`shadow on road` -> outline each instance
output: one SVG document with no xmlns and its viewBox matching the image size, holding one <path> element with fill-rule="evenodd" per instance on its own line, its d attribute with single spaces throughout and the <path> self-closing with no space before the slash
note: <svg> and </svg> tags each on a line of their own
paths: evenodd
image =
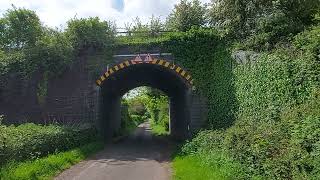
<svg viewBox="0 0 320 180">
<path fill-rule="evenodd" d="M 162 136 L 153 136 L 151 132 L 150 123 L 146 122 L 140 125 L 139 125 L 137 129 L 132 134 L 118 142 L 113 143 L 107 145 L 106 150 L 109 152 L 102 151 L 89 159 L 96 160 L 102 162 L 112 162 L 111 159 L 115 160 L 126 161 L 138 161 L 151 160 L 155 160 L 159 162 L 170 162 L 170 157 L 171 151 L 173 147 L 174 142 L 168 137 Z"/>
<path fill-rule="evenodd" d="M 108 144 L 104 150 L 84 161 L 72 167 L 68 170 L 59 175 L 56 179 L 75 179 L 80 180 L 85 179 L 124 180 L 128 179 L 133 180 L 166 180 L 170 179 L 171 170 L 170 169 L 170 156 L 174 147 L 174 143 L 169 138 L 153 136 L 151 133 L 150 124 L 146 122 L 138 127 L 133 134 L 117 143 Z"/>
</svg>

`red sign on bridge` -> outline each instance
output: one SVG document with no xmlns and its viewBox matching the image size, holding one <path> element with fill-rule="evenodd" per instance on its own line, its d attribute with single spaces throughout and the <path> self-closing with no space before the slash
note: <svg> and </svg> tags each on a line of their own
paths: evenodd
<svg viewBox="0 0 320 180">
<path fill-rule="evenodd" d="M 134 60 L 131 60 L 131 63 L 134 64 L 147 63 L 151 63 L 153 60 L 150 54 L 146 54 L 148 55 L 146 57 L 143 61 L 140 55 L 137 55 Z"/>
</svg>

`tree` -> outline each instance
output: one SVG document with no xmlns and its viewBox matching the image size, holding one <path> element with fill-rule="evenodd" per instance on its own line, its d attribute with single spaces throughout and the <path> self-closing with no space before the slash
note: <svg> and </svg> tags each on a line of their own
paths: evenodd
<svg viewBox="0 0 320 180">
<path fill-rule="evenodd" d="M 239 39 L 247 39 L 248 42 L 259 47 L 268 44 L 274 44 L 300 32 L 306 27 L 312 24 L 312 20 L 316 12 L 319 11 L 320 5 L 320 0 L 212 0 L 212 4 L 209 12 L 209 22 L 211 26 L 221 29 L 224 32 Z"/>
<path fill-rule="evenodd" d="M 141 36 L 149 34 L 146 32 L 149 30 L 148 25 L 149 24 L 143 24 L 140 18 L 139 17 L 135 17 L 137 18 L 133 19 L 133 26 L 131 30 L 132 31 L 134 36 Z"/>
<path fill-rule="evenodd" d="M 160 31 L 164 29 L 164 25 L 161 21 L 159 17 L 155 17 L 153 14 L 152 17 L 150 19 L 149 28 L 151 32 L 151 35 L 156 36 L 154 35 L 158 35 Z"/>
<path fill-rule="evenodd" d="M 147 36 L 152 35 L 150 36 L 155 36 L 159 35 L 159 32 L 164 29 L 164 25 L 161 21 L 159 17 L 154 17 L 156 16 L 152 15 L 149 22 L 145 24 L 144 25 L 139 17 L 137 17 L 131 21 L 133 21 L 133 23 L 125 23 L 125 30 L 129 33 L 126 35 L 132 36 L 130 35 L 137 36 Z"/>
<path fill-rule="evenodd" d="M 115 33 L 115 25 L 110 22 L 104 21 L 100 21 L 99 17 L 89 17 L 91 18 L 71 19 L 71 20 L 67 22 L 68 26 L 66 30 L 66 33 L 68 37 L 72 43 L 74 48 L 78 50 L 90 48 L 99 49 L 106 47 L 106 46 L 114 41 Z"/>
<path fill-rule="evenodd" d="M 13 7 L 13 9 L 9 9 L 4 15 L 4 17 L 0 19 L 0 45 L 2 49 L 7 48 L 22 48 L 26 46 L 33 45 L 39 38 L 42 34 L 42 27 L 39 19 L 35 12 L 33 11 L 22 8 L 18 8 Z"/>
<path fill-rule="evenodd" d="M 194 0 L 190 2 L 186 0 L 181 0 L 179 4 L 175 5 L 174 9 L 167 19 L 167 28 L 171 30 L 184 31 L 190 30 L 192 26 L 200 27 L 206 24 L 205 11 L 206 13 L 206 6 L 202 5 L 199 1 L 200 0 Z"/>
<path fill-rule="evenodd" d="M 30 70 L 39 69 L 37 70 L 43 71 L 51 77 L 55 75 L 63 73 L 66 69 L 70 66 L 74 59 L 73 48 L 71 43 L 66 36 L 65 33 L 56 30 L 50 29 L 46 29 L 44 35 L 37 41 L 33 47 L 28 49 L 26 53 L 30 62 L 28 65 Z"/>
</svg>

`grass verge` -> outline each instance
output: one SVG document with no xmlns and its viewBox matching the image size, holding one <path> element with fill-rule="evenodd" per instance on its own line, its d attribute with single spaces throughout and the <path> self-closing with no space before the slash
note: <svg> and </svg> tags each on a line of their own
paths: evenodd
<svg viewBox="0 0 320 180">
<path fill-rule="evenodd" d="M 239 165 L 229 161 L 217 161 L 210 159 L 213 158 L 208 155 L 202 155 L 196 154 L 194 155 L 176 156 L 173 160 L 173 170 L 174 168 L 173 180 L 224 180 L 243 179 L 244 175 L 241 167 L 238 167 Z"/>
<path fill-rule="evenodd" d="M 153 134 L 157 136 L 164 136 L 169 135 L 169 133 L 164 126 L 157 124 L 155 124 L 151 123 L 151 130 L 152 134 Z"/>
<path fill-rule="evenodd" d="M 11 180 L 26 180 L 47 179 L 51 179 L 59 173 L 77 163 L 84 159 L 93 153 L 97 152 L 99 150 L 103 149 L 104 145 L 100 142 L 94 142 L 72 150 L 51 155 L 46 157 L 28 161 L 22 162 L 12 162 L 0 169 L 0 179 Z"/>
</svg>

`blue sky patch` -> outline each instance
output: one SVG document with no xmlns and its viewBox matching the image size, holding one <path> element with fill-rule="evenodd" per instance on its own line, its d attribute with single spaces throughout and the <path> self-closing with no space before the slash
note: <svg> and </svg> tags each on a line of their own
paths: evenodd
<svg viewBox="0 0 320 180">
<path fill-rule="evenodd" d="M 117 10 L 119 11 L 123 11 L 124 7 L 124 0 L 112 0 L 112 7 Z"/>
</svg>

